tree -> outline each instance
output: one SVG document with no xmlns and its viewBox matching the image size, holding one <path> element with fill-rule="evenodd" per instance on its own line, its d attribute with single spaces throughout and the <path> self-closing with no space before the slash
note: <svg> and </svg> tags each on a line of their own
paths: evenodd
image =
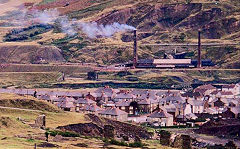
<svg viewBox="0 0 240 149">
<path fill-rule="evenodd" d="M 98 75 L 96 71 L 91 71 L 93 72 L 88 72 L 88 78 L 86 79 L 91 80 L 97 80 L 98 79 Z"/>
</svg>

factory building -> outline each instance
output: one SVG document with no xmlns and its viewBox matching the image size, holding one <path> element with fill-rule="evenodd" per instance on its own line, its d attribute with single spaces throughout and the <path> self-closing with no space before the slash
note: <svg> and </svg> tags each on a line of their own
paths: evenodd
<svg viewBox="0 0 240 149">
<path fill-rule="evenodd" d="M 197 60 L 187 59 L 185 57 L 186 53 L 185 52 L 179 53 L 174 52 L 176 53 L 174 55 L 170 57 L 166 54 L 164 54 L 164 59 L 138 59 L 137 46 L 137 34 L 136 30 L 134 30 L 134 34 L 133 61 L 124 65 L 125 67 L 140 68 L 192 68 L 196 67 L 201 68 L 199 67 L 205 66 L 209 67 L 210 66 L 214 66 L 214 65 L 211 60 L 202 60 L 201 57 L 201 33 L 199 30 L 198 37 L 198 55 Z"/>
</svg>

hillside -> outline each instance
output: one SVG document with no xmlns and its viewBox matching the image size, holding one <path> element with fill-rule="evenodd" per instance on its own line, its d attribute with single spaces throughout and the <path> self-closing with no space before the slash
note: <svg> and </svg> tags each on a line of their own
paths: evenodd
<svg viewBox="0 0 240 149">
<path fill-rule="evenodd" d="M 7 107 L 17 108 L 26 109 L 36 110 L 52 112 L 60 112 L 60 111 L 57 106 L 54 105 L 44 101 L 41 101 L 37 99 L 30 96 L 29 97 L 25 96 L 21 96 L 12 94 L 0 94 L 0 106 Z"/>
<path fill-rule="evenodd" d="M 78 137 L 69 137 L 49 136 L 49 141 L 50 142 L 46 143 L 45 130 L 37 128 L 31 127 L 30 124 L 33 124 L 38 116 L 43 114 L 46 115 L 46 127 L 53 132 L 56 131 L 60 132 L 60 130 L 54 130 L 59 126 L 63 126 L 67 125 L 71 126 L 78 125 L 85 125 L 89 123 L 94 123 L 94 125 L 100 125 L 97 127 L 103 127 L 101 126 L 109 123 L 120 127 L 116 130 L 121 133 L 127 133 L 123 127 L 127 126 L 132 128 L 132 124 L 118 122 L 104 118 L 100 118 L 94 115 L 85 115 L 80 113 L 72 112 L 50 112 L 44 109 L 49 107 L 48 103 L 44 108 L 40 102 L 36 102 L 39 110 L 26 110 L 16 109 L 0 108 L 0 148 L 23 149 L 30 149 L 34 148 L 34 144 L 37 144 L 37 149 L 42 147 L 47 148 L 69 148 L 73 149 L 86 148 L 102 148 L 121 149 L 122 146 L 113 145 L 109 144 L 105 144 L 101 138 L 95 137 L 90 137 L 86 134 Z M 169 147 L 165 147 L 161 146 L 158 140 L 144 140 L 143 138 L 143 143 L 150 149 L 160 148 L 168 149 L 172 149 Z M 143 137 L 149 137 L 150 134 L 146 132 L 146 129 L 139 126 L 134 128 L 135 133 L 142 134 Z M 14 101 L 13 100 L 21 97 L 9 95 L 0 95 L 0 102 L 3 99 Z M 25 105 L 24 108 L 32 109 L 33 108 Z M 84 132 L 90 134 L 91 131 L 87 130 Z M 131 147 L 125 147 L 130 148 Z"/>
<path fill-rule="evenodd" d="M 29 63 L 60 63 L 65 61 L 61 53 L 61 50 L 55 47 L 49 46 L 31 45 L 31 43 L 29 44 L 22 45 L 6 44 L 0 44 L 0 54 L 1 52 L 0 59 L 0 63 L 20 63 L 24 64 Z"/>
<path fill-rule="evenodd" d="M 10 19 L 14 20 L 13 12 L 4 13 L 0 19 L 1 24 L 0 33 L 4 45 L 6 41 L 16 43 L 32 42 L 41 47 L 47 45 L 55 46 L 62 50 L 61 54 L 68 62 L 87 62 L 103 64 L 110 64 L 128 62 L 132 57 L 132 40 L 133 36 L 132 31 L 115 33 L 112 37 L 107 38 L 103 36 L 97 36 L 97 38 L 88 37 L 85 31 L 78 25 L 71 25 L 77 22 L 96 22 L 100 25 L 106 25 L 115 23 L 126 24 L 134 27 L 138 29 L 139 52 L 140 58 L 158 58 L 163 56 L 164 51 L 171 53 L 176 49 L 180 52 L 185 50 L 191 58 L 196 58 L 196 47 L 176 47 L 172 46 L 166 47 L 148 45 L 158 43 L 197 43 L 197 30 L 202 28 L 203 42 L 208 43 L 239 43 L 240 39 L 240 5 L 238 0 L 222 0 L 218 2 L 211 0 L 192 0 L 192 2 L 187 4 L 185 0 L 146 0 L 142 1 L 126 0 L 103 0 L 99 1 L 83 0 L 56 0 L 44 0 L 29 4 L 30 0 L 23 4 L 28 11 L 57 9 L 59 17 L 67 17 L 69 21 L 65 21 L 64 27 L 61 21 L 47 26 L 38 26 L 20 25 L 13 21 L 11 25 L 5 22 Z M 203 47 L 203 58 L 210 58 L 222 68 L 239 68 L 239 61 L 235 60 L 240 58 L 240 50 L 239 46 L 216 46 L 214 47 Z M 10 34 L 6 34 L 6 28 L 8 31 L 14 28 L 16 30 Z M 24 28 L 22 32 L 18 30 L 19 27 Z M 62 33 L 68 33 L 72 33 L 68 36 Z M 55 57 L 49 57 L 53 62 Z M 38 54 L 33 57 L 40 57 Z M 75 19 L 72 23 L 70 19 Z M 94 24 L 85 24 L 91 26 Z M 23 63 L 18 60 L 17 63 Z M 28 63 L 32 61 L 23 61 Z"/>
</svg>

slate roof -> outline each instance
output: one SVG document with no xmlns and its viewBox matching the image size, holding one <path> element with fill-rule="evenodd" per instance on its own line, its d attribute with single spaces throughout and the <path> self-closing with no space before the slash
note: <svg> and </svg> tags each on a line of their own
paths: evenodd
<svg viewBox="0 0 240 149">
<path fill-rule="evenodd" d="M 82 97 L 84 95 L 82 93 L 78 92 L 70 92 L 69 91 L 68 96 L 75 97 Z"/>
<path fill-rule="evenodd" d="M 231 110 L 234 114 L 239 114 L 240 112 L 240 106 L 236 107 L 232 107 Z"/>
<path fill-rule="evenodd" d="M 204 102 L 200 100 L 190 100 L 187 102 L 191 105 L 196 106 L 203 106 L 204 104 Z"/>
<path fill-rule="evenodd" d="M 220 94 L 223 95 L 232 95 L 234 94 L 230 91 L 220 91 Z"/>
<path fill-rule="evenodd" d="M 99 114 L 104 115 L 109 115 L 118 116 L 123 115 L 127 115 L 129 114 L 115 107 L 110 107 L 108 108 L 107 108 L 99 113 Z"/>
<path fill-rule="evenodd" d="M 169 101 L 176 102 L 174 101 L 183 102 L 185 101 L 179 96 L 168 96 L 164 98 L 160 101 L 171 102 Z"/>
<path fill-rule="evenodd" d="M 166 91 L 158 91 L 156 94 L 156 96 L 160 96 L 158 97 L 165 95 L 166 93 Z"/>
<path fill-rule="evenodd" d="M 81 110 L 88 111 L 95 112 L 103 110 L 103 109 L 99 107 L 96 105 L 90 105 L 88 104 L 83 107 L 79 109 Z"/>
<path fill-rule="evenodd" d="M 181 95 L 183 97 L 197 97 L 201 96 L 199 92 L 187 92 Z"/>
<path fill-rule="evenodd" d="M 102 87 L 98 88 L 95 92 L 96 93 L 103 93 L 101 92 L 107 93 L 111 93 L 112 94 L 113 93 L 113 89 L 111 88 Z"/>
<path fill-rule="evenodd" d="M 117 94 L 115 98 L 116 99 L 133 99 L 134 97 L 135 96 L 129 93 L 119 93 L 121 94 Z"/>
<path fill-rule="evenodd" d="M 115 107 L 115 103 L 112 101 L 108 101 L 103 105 L 106 107 Z"/>
<path fill-rule="evenodd" d="M 150 105 L 150 103 L 151 103 L 149 99 L 144 99 L 140 101 L 137 103 L 140 105 Z"/>
<path fill-rule="evenodd" d="M 197 89 L 207 89 L 207 90 L 211 89 L 215 89 L 217 88 L 211 85 L 212 84 L 208 84 L 206 85 L 202 85 L 197 87 Z"/>
<path fill-rule="evenodd" d="M 51 100 L 50 96 L 48 95 L 41 95 L 41 96 L 37 98 L 39 99 L 48 101 Z"/>
<path fill-rule="evenodd" d="M 71 108 L 75 107 L 73 103 L 74 102 L 72 102 L 65 100 L 65 101 L 58 103 L 57 106 L 63 108 Z"/>
<path fill-rule="evenodd" d="M 130 101 L 125 101 L 123 100 L 116 103 L 117 108 L 118 107 L 126 107 L 130 106 Z"/>
<path fill-rule="evenodd" d="M 167 113 L 166 109 L 164 109 L 160 108 L 160 109 L 154 112 L 147 117 L 154 118 L 164 118 L 173 117 L 171 114 Z"/>
<path fill-rule="evenodd" d="M 215 95 L 220 91 L 216 90 L 212 92 L 209 94 Z"/>
<path fill-rule="evenodd" d="M 228 88 L 228 89 L 236 87 L 235 86 L 235 84 L 225 84 L 227 85 L 223 85 L 222 88 Z"/>
<path fill-rule="evenodd" d="M 67 97 L 55 97 L 57 98 L 53 98 L 52 101 L 55 102 L 61 102 L 65 101 Z"/>
<path fill-rule="evenodd" d="M 95 104 L 96 102 L 90 99 L 84 98 L 79 98 L 74 102 L 77 104 Z"/>
<path fill-rule="evenodd" d="M 176 112 L 176 105 L 172 104 L 168 104 L 170 105 L 165 105 L 164 107 L 167 111 L 168 112 Z"/>
<path fill-rule="evenodd" d="M 205 95 L 203 94 L 209 89 L 197 88 L 193 91 L 200 93 L 201 95 Z"/>
</svg>

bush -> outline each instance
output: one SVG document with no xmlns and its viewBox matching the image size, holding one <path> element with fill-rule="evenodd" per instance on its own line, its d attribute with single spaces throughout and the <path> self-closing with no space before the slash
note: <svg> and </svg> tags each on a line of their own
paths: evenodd
<svg viewBox="0 0 240 149">
<path fill-rule="evenodd" d="M 117 76 L 122 77 L 130 75 L 131 75 L 133 74 L 127 71 L 121 71 L 117 73 Z"/>
<path fill-rule="evenodd" d="M 80 137 L 80 135 L 76 133 L 65 131 L 66 132 L 60 131 L 52 130 L 54 131 L 48 131 L 47 133 L 51 135 L 52 136 L 60 135 L 64 137 Z"/>
<path fill-rule="evenodd" d="M 122 146 L 128 146 L 128 144 L 122 141 L 121 142 L 114 139 L 111 139 L 109 142 L 110 144 Z"/>
<path fill-rule="evenodd" d="M 142 147 L 146 145 L 141 142 L 132 142 L 134 143 L 129 143 L 129 147 Z"/>
</svg>

